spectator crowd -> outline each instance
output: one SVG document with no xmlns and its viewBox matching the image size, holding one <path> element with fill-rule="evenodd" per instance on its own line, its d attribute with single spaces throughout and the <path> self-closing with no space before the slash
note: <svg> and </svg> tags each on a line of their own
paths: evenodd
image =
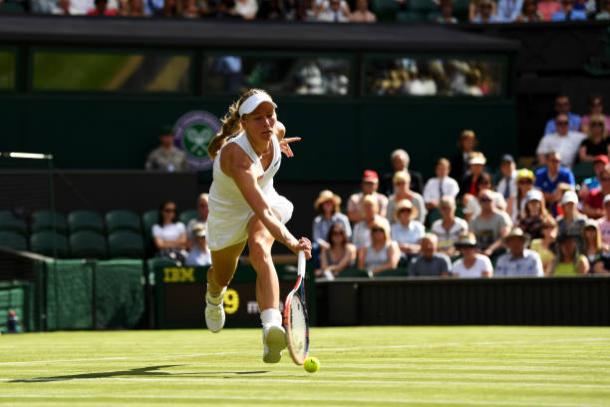
<svg viewBox="0 0 610 407">
<path fill-rule="evenodd" d="M 22 4 L 24 9 L 41 14 L 103 16 L 144 17 L 169 17 L 249 20 L 271 20 L 339 23 L 374 23 L 379 19 L 374 11 L 394 10 L 397 16 L 404 15 L 400 20 L 410 21 L 420 19 L 450 24 L 459 22 L 454 9 L 459 5 L 450 0 L 429 0 L 424 2 L 413 0 L 395 0 L 377 1 L 373 9 L 367 0 L 168 0 L 0 0 L 0 7 L 4 2 Z M 463 22 L 478 23 L 513 23 L 600 20 L 610 19 L 610 0 L 471 0 L 464 12 Z M 426 11 L 426 15 L 414 13 L 413 9 Z"/>
<path fill-rule="evenodd" d="M 610 161 L 609 117 L 604 114 L 602 96 L 590 97 L 590 111 L 581 116 L 572 111 L 568 95 L 559 94 L 555 101 L 556 116 L 548 120 L 537 148 L 537 164 L 530 168 L 518 168 L 516 160 L 509 154 L 501 156 L 499 168 L 490 168 L 484 151 L 478 151 L 476 133 L 466 129 L 459 135 L 457 152 L 451 157 L 438 157 L 434 167 L 434 175 L 424 183 L 420 173 L 411 168 L 408 152 L 399 148 L 390 155 L 392 171 L 380 176 L 374 169 L 366 169 L 362 175 L 360 190 L 348 197 L 345 215 L 341 210 L 342 199 L 330 190 L 321 191 L 314 204 L 317 215 L 313 221 L 313 237 L 319 262 L 318 277 L 332 279 L 344 270 L 356 268 L 365 270 L 371 275 L 399 268 L 414 276 L 464 277 L 567 276 L 610 273 Z"/>
</svg>

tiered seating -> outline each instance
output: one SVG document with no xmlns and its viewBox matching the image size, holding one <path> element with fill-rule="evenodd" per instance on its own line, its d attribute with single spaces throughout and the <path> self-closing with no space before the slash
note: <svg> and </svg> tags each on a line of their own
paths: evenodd
<svg viewBox="0 0 610 407">
<path fill-rule="evenodd" d="M 29 222 L 6 210 L 0 212 L 0 246 L 16 250 L 29 250 L 46 256 L 64 258 L 133 258 L 140 259 L 153 255 L 151 231 L 153 226 L 158 220 L 158 210 L 151 210 L 140 214 L 127 210 L 113 210 L 102 215 L 98 212 L 87 210 L 78 210 L 65 214 L 48 210 L 40 210 L 32 213 Z M 195 210 L 187 210 L 180 213 L 179 220 L 186 224 L 198 215 Z"/>
</svg>

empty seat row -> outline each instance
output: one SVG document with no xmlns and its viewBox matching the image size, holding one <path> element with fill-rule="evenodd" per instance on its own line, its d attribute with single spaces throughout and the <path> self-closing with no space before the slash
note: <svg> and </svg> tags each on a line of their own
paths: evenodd
<svg viewBox="0 0 610 407">
<path fill-rule="evenodd" d="M 107 239 L 101 234 L 91 231 L 80 231 L 70 234 L 69 238 L 61 234 L 51 231 L 44 231 L 33 233 L 28 241 L 23 235 L 8 231 L 0 231 L 0 246 L 18 250 L 30 250 L 36 253 L 48 256 L 64 258 L 68 257 L 83 258 L 143 258 L 145 253 L 144 242 L 141 234 L 123 230 L 110 233 Z"/>
<path fill-rule="evenodd" d="M 152 227 L 158 220 L 158 214 L 156 210 L 147 211 L 141 215 L 129 210 L 116 210 L 106 213 L 103 218 L 98 212 L 86 210 L 71 211 L 67 216 L 61 213 L 47 210 L 40 210 L 32 214 L 29 230 L 33 233 L 50 230 L 65 235 L 79 231 L 91 231 L 110 234 L 116 231 L 125 230 L 140 234 L 144 231 L 145 235 L 149 234 Z M 20 234 L 24 236 L 28 235 L 28 224 L 23 219 L 16 217 L 11 211 L 0 211 L 0 231 L 8 231 Z M 180 213 L 179 220 L 186 223 L 197 216 L 197 212 L 193 210 L 187 210 Z"/>
</svg>

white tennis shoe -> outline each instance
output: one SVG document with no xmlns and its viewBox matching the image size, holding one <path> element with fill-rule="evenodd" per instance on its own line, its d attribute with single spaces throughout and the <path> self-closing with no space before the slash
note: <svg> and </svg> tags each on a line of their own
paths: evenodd
<svg viewBox="0 0 610 407">
<path fill-rule="evenodd" d="M 286 348 L 286 333 L 283 327 L 279 325 L 270 325 L 267 327 L 263 328 L 263 343 L 264 347 L 263 360 L 266 363 L 278 363 L 281 359 L 282 350 Z"/>
<path fill-rule="evenodd" d="M 211 332 L 216 333 L 220 331 L 224 326 L 226 318 L 222 299 L 219 304 L 213 304 L 206 293 L 206 301 L 205 316 L 206 324 L 208 328 Z"/>
</svg>

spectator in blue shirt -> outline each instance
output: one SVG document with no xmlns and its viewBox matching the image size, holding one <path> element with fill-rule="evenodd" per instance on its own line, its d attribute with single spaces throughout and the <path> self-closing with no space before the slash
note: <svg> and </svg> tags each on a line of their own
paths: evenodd
<svg viewBox="0 0 610 407">
<path fill-rule="evenodd" d="M 554 13 L 551 20 L 554 21 L 582 21 L 587 19 L 586 12 L 582 10 L 574 10 L 574 0 L 561 0 L 562 10 Z"/>
<path fill-rule="evenodd" d="M 516 227 L 505 237 L 504 242 L 507 247 L 509 252 L 499 257 L 494 272 L 494 277 L 543 277 L 544 275 L 542 263 L 539 254 L 526 248 L 528 238 L 521 228 Z"/>
<path fill-rule="evenodd" d="M 497 15 L 499 20 L 506 23 L 515 22 L 522 11 L 524 0 L 499 0 L 497 4 Z"/>
<path fill-rule="evenodd" d="M 568 96 L 564 94 L 559 94 L 555 100 L 555 108 L 556 114 L 554 118 L 548 120 L 547 124 L 546 124 L 544 133 L 545 135 L 552 134 L 557 132 L 556 123 L 556 116 L 560 114 L 564 114 L 568 116 L 569 130 L 574 131 L 580 131 L 581 121 L 581 117 L 578 115 L 570 112 L 571 108 L 570 100 Z"/>
<path fill-rule="evenodd" d="M 575 185 L 575 179 L 573 173 L 569 168 L 561 166 L 561 158 L 559 152 L 552 152 L 547 154 L 546 155 L 546 166 L 541 168 L 536 171 L 535 187 L 541 190 L 544 194 L 545 200 L 547 204 L 551 205 L 559 201 L 562 196 L 562 191 L 558 189 L 559 184 L 568 184 L 573 188 Z"/>
</svg>

